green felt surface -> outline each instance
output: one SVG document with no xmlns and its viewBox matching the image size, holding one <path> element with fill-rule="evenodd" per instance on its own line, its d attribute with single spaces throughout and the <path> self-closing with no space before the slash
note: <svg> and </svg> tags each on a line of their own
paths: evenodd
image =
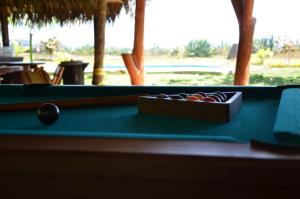
<svg viewBox="0 0 300 199">
<path fill-rule="evenodd" d="M 1 125 L 0 130 L 0 134 L 27 135 L 69 136 L 99 137 L 122 138 L 171 139 L 208 140 L 247 142 L 252 139 L 259 139 L 271 141 L 276 141 L 272 131 L 279 101 L 278 99 L 267 98 L 259 99 L 252 98 L 244 100 L 240 111 L 233 120 L 227 123 L 209 122 L 192 119 L 188 119 L 138 114 L 136 106 L 128 106 L 69 109 L 61 110 L 61 114 L 58 122 L 50 126 L 44 126 L 38 120 L 34 111 L 4 112 L 0 113 L 0 119 Z M 6 98 L 1 98 L 0 103 L 5 103 L 12 99 Z M 30 98 L 33 100 L 37 98 Z"/>
<path fill-rule="evenodd" d="M 277 138 L 281 141 L 287 142 L 290 143 L 299 143 L 300 141 L 300 89 L 296 88 L 292 88 L 290 89 L 285 89 L 282 93 L 282 94 L 277 114 L 276 119 L 276 121 L 274 125 L 274 133 Z"/>
</svg>

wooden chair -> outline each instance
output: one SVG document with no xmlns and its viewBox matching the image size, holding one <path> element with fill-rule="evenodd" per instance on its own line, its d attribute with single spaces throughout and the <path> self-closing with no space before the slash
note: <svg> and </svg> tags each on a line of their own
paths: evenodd
<svg viewBox="0 0 300 199">
<path fill-rule="evenodd" d="M 2 75 L 3 77 L 3 82 L 1 83 L 8 84 L 33 84 L 37 83 L 42 84 L 48 84 L 59 85 L 61 82 L 62 76 L 65 68 L 64 67 L 59 65 L 56 69 L 54 73 L 54 76 L 51 80 L 49 74 L 42 68 L 44 67 L 38 67 L 33 70 L 35 71 L 29 71 L 19 70 L 6 72 L 6 73 Z"/>
<path fill-rule="evenodd" d="M 60 65 L 59 64 L 55 71 L 53 75 L 53 79 L 51 81 L 52 84 L 55 85 L 59 85 L 61 82 L 61 78 L 62 80 L 63 73 L 65 69 L 66 68 Z"/>
<path fill-rule="evenodd" d="M 38 67 L 40 68 L 36 68 L 35 71 L 24 71 L 26 70 L 10 72 L 3 75 L 3 83 L 6 84 L 47 84 L 51 84 L 51 80 L 49 74 L 42 68 L 44 67 Z"/>
</svg>

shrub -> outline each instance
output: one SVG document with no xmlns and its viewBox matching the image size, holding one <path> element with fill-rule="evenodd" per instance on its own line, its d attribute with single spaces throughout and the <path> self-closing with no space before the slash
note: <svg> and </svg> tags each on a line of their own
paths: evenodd
<svg viewBox="0 0 300 199">
<path fill-rule="evenodd" d="M 27 49 L 24 47 L 23 46 L 21 43 L 17 42 L 13 42 L 13 44 L 12 45 L 15 51 L 15 56 L 18 57 L 23 53 L 26 52 Z"/>
<path fill-rule="evenodd" d="M 218 55 L 227 56 L 229 53 L 230 49 L 232 45 L 233 44 L 230 44 L 225 42 L 221 42 L 221 44 L 217 45 L 214 49 L 213 55 Z"/>
<path fill-rule="evenodd" d="M 256 62 L 252 63 L 258 65 L 263 65 L 266 58 L 269 57 L 273 56 L 273 52 L 269 49 L 261 49 L 257 51 L 256 56 Z"/>
<path fill-rule="evenodd" d="M 93 55 L 94 53 L 94 46 L 90 45 L 86 45 L 79 47 L 73 50 L 75 51 L 71 52 L 78 55 Z"/>
<path fill-rule="evenodd" d="M 110 47 L 105 49 L 106 54 L 111 55 L 120 55 L 124 53 L 130 53 L 131 51 L 131 49 L 129 48 L 122 48 Z"/>
<path fill-rule="evenodd" d="M 275 42 L 274 38 L 272 35 L 271 37 L 267 37 L 258 39 L 254 39 L 253 42 L 253 52 L 255 53 L 261 49 L 266 49 L 264 50 L 269 49 L 271 51 L 273 51 L 274 46 Z"/>
<path fill-rule="evenodd" d="M 208 57 L 212 55 L 212 51 L 210 43 L 206 40 L 193 40 L 188 43 L 189 44 L 185 47 L 186 51 L 186 55 L 189 57 Z"/>
</svg>

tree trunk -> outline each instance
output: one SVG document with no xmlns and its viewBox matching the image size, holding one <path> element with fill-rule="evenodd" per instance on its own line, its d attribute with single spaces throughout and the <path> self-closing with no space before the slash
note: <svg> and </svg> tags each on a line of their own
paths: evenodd
<svg viewBox="0 0 300 199">
<path fill-rule="evenodd" d="M 236 66 L 234 84 L 237 85 L 248 85 L 249 81 L 249 68 L 252 49 L 253 36 L 255 27 L 256 19 L 252 17 L 254 2 L 254 0 L 231 0 L 234 9 L 236 14 L 239 25 L 239 42 L 238 53 L 236 62 Z"/>
<path fill-rule="evenodd" d="M 136 1 L 135 22 L 135 26 L 134 45 L 132 53 L 133 54 L 122 54 L 123 59 L 129 73 L 131 80 L 132 85 L 143 85 L 144 83 L 144 29 L 145 11 L 145 7 L 146 3 L 145 0 L 138 0 Z"/>
<path fill-rule="evenodd" d="M 7 11 L 5 7 L 1 7 L 0 12 L 1 10 L 0 16 L 1 24 L 2 36 L 3 46 L 8 47 L 9 45 L 9 35 L 8 24 L 8 20 Z"/>
<path fill-rule="evenodd" d="M 96 12 L 94 18 L 94 64 L 93 77 L 92 84 L 95 85 L 99 85 L 103 83 L 104 72 L 103 67 L 103 63 L 105 52 L 105 35 L 106 15 L 107 1 L 105 0 L 97 0 L 97 5 Z"/>
</svg>

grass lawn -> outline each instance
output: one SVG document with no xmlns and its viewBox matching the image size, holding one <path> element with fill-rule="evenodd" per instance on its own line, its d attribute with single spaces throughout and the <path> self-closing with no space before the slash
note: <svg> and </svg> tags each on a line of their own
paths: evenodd
<svg viewBox="0 0 300 199">
<path fill-rule="evenodd" d="M 145 78 L 145 85 L 233 85 L 234 74 L 232 73 L 225 74 L 217 73 L 191 72 L 174 72 L 172 73 L 146 73 Z M 249 85 L 263 86 L 264 85 L 277 85 L 296 84 L 300 84 L 300 68 L 296 67 L 275 68 L 273 67 L 262 67 L 254 66 L 252 68 Z M 107 72 L 105 76 L 104 85 L 130 85 L 130 79 L 128 74 L 123 72 Z M 86 84 L 90 84 L 92 77 L 92 73 L 87 73 L 85 76 L 85 80 Z"/>
<path fill-rule="evenodd" d="M 233 85 L 234 75 L 233 73 L 220 73 L 198 72 L 174 72 L 156 73 L 153 72 L 145 74 L 145 85 Z M 300 84 L 300 67 L 292 66 L 294 67 L 280 67 L 260 66 L 252 65 L 250 68 L 250 80 L 249 85 L 262 86 L 274 85 Z M 129 76 L 126 71 L 119 71 L 115 72 L 106 72 L 104 83 L 106 85 L 130 85 L 130 80 Z M 85 76 L 86 80 L 84 81 L 89 85 L 93 77 L 91 73 L 87 73 Z"/>
<path fill-rule="evenodd" d="M 191 72 L 149 72 L 145 74 L 145 85 L 233 85 L 234 73 L 225 73 Z M 285 57 L 273 57 L 266 59 L 266 63 L 274 62 L 273 66 L 259 65 L 251 65 L 250 70 L 250 85 L 256 85 L 260 86 L 265 85 L 277 85 L 296 84 L 300 84 L 300 67 L 296 64 L 290 64 L 292 66 L 276 67 L 276 63 L 282 62 L 286 62 Z M 168 57 L 151 57 L 145 57 L 145 65 L 188 65 L 193 64 L 211 66 L 219 66 L 230 67 L 235 66 L 235 60 L 228 60 L 223 57 L 201 58 L 190 58 Z M 131 85 L 129 76 L 124 66 L 124 70 L 113 72 L 106 71 L 104 81 L 104 85 Z M 119 65 L 123 66 L 124 64 L 121 56 L 111 56 L 105 55 L 104 65 L 109 66 Z M 92 71 L 93 61 L 93 56 L 72 56 L 71 58 L 75 60 L 81 60 L 85 62 L 89 62 L 89 70 L 85 71 Z M 92 72 L 85 72 L 85 83 L 90 86 L 92 77 Z M 289 60 L 289 63 L 293 63 L 293 60 L 300 64 L 300 56 L 298 56 L 294 59 Z M 52 63 L 52 67 L 56 67 L 61 60 L 57 58 L 56 63 Z M 38 61 L 38 55 L 34 61 Z"/>
</svg>

